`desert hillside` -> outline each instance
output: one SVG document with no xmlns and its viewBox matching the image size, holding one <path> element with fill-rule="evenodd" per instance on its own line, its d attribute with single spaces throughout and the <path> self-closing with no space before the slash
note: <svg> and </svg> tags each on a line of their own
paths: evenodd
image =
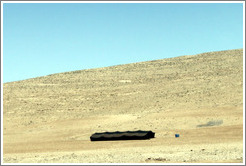
<svg viewBox="0 0 246 166">
<path fill-rule="evenodd" d="M 140 163 L 163 162 L 173 163 L 188 162 L 243 162 L 243 49 L 232 50 L 206 53 L 137 63 L 55 74 L 16 82 L 4 83 L 3 88 L 3 157 L 5 163 L 31 162 L 36 163 L 44 162 L 49 163 Z M 151 130 L 156 133 L 155 138 L 148 140 L 91 142 L 89 138 L 94 132 L 115 131 L 120 131 L 133 130 Z M 174 133 L 180 133 L 179 139 L 174 137 Z"/>
</svg>

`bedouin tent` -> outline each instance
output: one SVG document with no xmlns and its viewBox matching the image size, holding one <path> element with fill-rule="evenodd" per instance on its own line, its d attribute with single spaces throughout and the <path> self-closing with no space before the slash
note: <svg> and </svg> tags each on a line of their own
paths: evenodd
<svg viewBox="0 0 246 166">
<path fill-rule="evenodd" d="M 91 135 L 90 140 L 93 141 L 99 141 L 116 140 L 138 140 L 154 138 L 155 133 L 151 131 L 145 131 L 139 130 L 137 131 L 127 131 L 121 132 L 117 131 L 115 132 L 111 132 L 95 133 Z"/>
</svg>

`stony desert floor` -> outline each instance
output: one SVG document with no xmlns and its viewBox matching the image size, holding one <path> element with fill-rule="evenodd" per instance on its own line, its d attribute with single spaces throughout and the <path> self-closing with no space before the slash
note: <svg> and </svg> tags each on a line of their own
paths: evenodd
<svg viewBox="0 0 246 166">
<path fill-rule="evenodd" d="M 3 163 L 10 163 L 243 163 L 244 159 L 243 150 L 243 49 L 232 50 L 206 53 L 152 61 L 142 62 L 116 66 L 55 74 L 16 82 L 5 83 L 3 89 Z M 128 130 L 152 130 L 155 134 L 155 138 L 148 140 L 105 141 L 91 142 L 89 138 L 94 132 L 115 131 L 125 131 Z M 174 138 L 176 133 L 180 134 L 180 138 Z"/>
</svg>

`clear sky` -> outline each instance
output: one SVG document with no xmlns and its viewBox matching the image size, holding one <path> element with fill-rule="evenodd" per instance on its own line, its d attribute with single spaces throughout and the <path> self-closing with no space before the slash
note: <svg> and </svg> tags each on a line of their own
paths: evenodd
<svg viewBox="0 0 246 166">
<path fill-rule="evenodd" d="M 243 48 L 243 4 L 237 3 L 175 3 L 141 4 L 137 3 L 119 4 L 92 3 L 88 4 L 82 3 L 48 3 L 44 4 L 40 3 L 5 3 L 3 6 L 3 82 L 9 82 L 62 72 L 101 67 L 173 57 L 185 55 L 191 55 L 204 52 Z"/>
</svg>

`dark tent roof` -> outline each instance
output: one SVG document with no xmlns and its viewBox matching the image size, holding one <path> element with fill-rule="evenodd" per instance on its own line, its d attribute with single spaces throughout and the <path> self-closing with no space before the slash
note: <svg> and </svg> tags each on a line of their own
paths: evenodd
<svg viewBox="0 0 246 166">
<path fill-rule="evenodd" d="M 91 141 L 98 141 L 115 140 L 126 140 L 143 139 L 147 139 L 154 138 L 155 133 L 151 131 L 145 131 L 140 130 L 136 131 L 127 131 L 121 132 L 117 131 L 115 132 L 111 132 L 95 133 L 90 137 Z"/>
</svg>

